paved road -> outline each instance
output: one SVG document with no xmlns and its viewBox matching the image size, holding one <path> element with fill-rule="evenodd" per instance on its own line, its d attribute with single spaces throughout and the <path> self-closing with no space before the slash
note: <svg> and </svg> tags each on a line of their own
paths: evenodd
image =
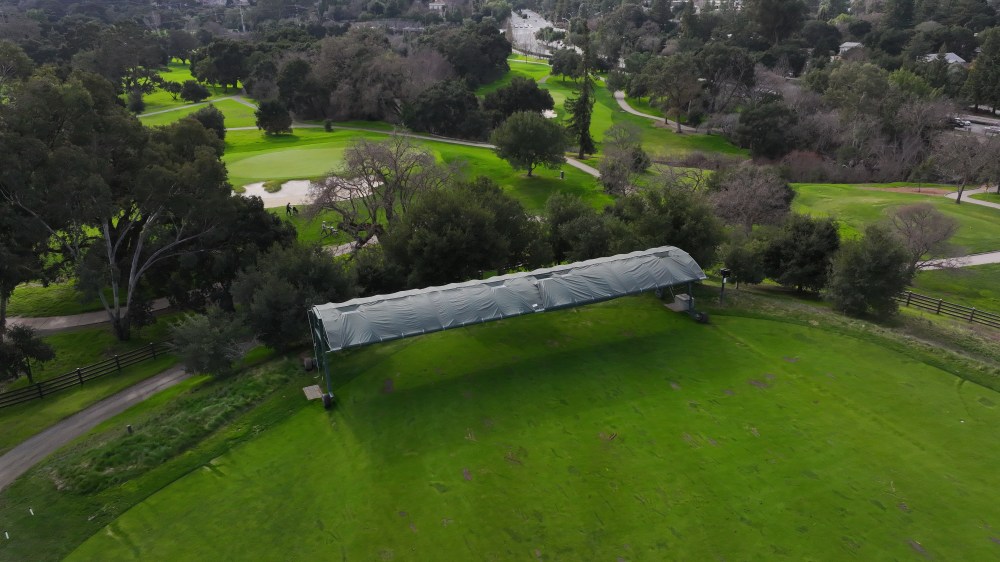
<svg viewBox="0 0 1000 562">
<path fill-rule="evenodd" d="M 667 124 L 676 131 L 677 123 L 668 119 L 640 112 L 629 105 L 626 100 L 626 94 L 622 91 L 615 91 L 614 96 L 621 109 L 631 114 L 652 120 L 656 122 L 661 122 Z M 691 133 L 697 132 L 697 129 L 682 124 L 681 131 Z"/>
<path fill-rule="evenodd" d="M 990 188 L 978 188 L 976 189 L 966 189 L 962 195 L 962 204 L 966 203 L 1000 209 L 1000 204 L 971 198 L 970 195 L 987 193 Z M 953 200 L 957 199 L 957 191 L 943 195 L 946 197 Z"/>
<path fill-rule="evenodd" d="M 233 100 L 250 106 L 257 110 L 257 106 L 250 103 L 238 95 L 232 95 L 212 99 L 202 102 L 188 104 L 151 112 L 138 115 L 139 118 L 152 116 L 181 110 L 194 107 L 205 106 L 217 102 L 225 100 Z"/>
<path fill-rule="evenodd" d="M 104 421 L 143 401 L 154 394 L 180 383 L 190 376 L 179 367 L 173 367 L 93 405 L 61 421 L 18 445 L 0 457 L 0 490 L 4 489 L 17 478 L 39 462 L 73 440 L 83 435 Z"/>
<path fill-rule="evenodd" d="M 924 264 L 929 264 L 924 268 L 929 270 L 946 269 L 966 267 L 981 265 L 1000 263 L 1000 251 L 996 251 L 951 258 L 929 260 Z"/>
<path fill-rule="evenodd" d="M 95 325 L 110 322 L 106 311 L 102 310 L 74 315 L 47 317 L 22 317 L 12 316 L 7 319 L 8 324 L 20 324 L 33 328 L 41 334 L 48 334 L 82 327 Z M 166 298 L 156 299 L 152 304 L 152 311 L 157 314 L 169 308 L 169 303 Z"/>
</svg>

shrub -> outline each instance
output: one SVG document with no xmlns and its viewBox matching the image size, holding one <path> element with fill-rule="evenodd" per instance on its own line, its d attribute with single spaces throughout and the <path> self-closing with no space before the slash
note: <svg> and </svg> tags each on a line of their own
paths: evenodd
<svg viewBox="0 0 1000 562">
<path fill-rule="evenodd" d="M 232 375 L 234 364 L 244 355 L 249 334 L 243 323 L 215 308 L 211 308 L 206 315 L 189 315 L 171 327 L 172 347 L 188 371 L 196 373 L 208 373 L 220 376 Z"/>
</svg>

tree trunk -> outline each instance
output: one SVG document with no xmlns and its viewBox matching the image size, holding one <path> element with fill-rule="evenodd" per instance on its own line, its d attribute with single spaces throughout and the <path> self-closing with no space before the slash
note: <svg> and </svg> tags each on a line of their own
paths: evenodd
<svg viewBox="0 0 1000 562">
<path fill-rule="evenodd" d="M 116 337 L 121 341 L 128 341 L 130 338 L 130 320 L 126 312 L 126 315 L 120 315 L 112 320 L 112 328 Z"/>
<path fill-rule="evenodd" d="M 680 120 L 680 111 L 679 108 L 676 114 L 676 133 L 681 134 L 682 132 Z"/>
<path fill-rule="evenodd" d="M 7 309 L 9 298 L 0 296 L 0 342 L 4 341 L 4 336 L 6 332 Z"/>
<path fill-rule="evenodd" d="M 959 187 L 957 194 L 956 200 L 956 204 L 961 204 L 961 200 L 966 184 L 962 183 Z"/>
<path fill-rule="evenodd" d="M 532 177 L 533 166 L 529 166 L 527 173 L 527 175 L 528 177 Z"/>
</svg>

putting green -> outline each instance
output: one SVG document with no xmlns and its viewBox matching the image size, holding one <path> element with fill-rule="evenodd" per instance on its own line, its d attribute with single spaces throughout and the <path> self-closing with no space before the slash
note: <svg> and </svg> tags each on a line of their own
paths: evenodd
<svg viewBox="0 0 1000 562">
<path fill-rule="evenodd" d="M 285 179 L 308 178 L 324 175 L 341 165 L 345 145 L 338 146 L 309 146 L 297 149 L 285 149 L 251 156 L 234 161 L 229 165 L 230 173 L 243 177 L 266 177 L 270 179 Z"/>
<path fill-rule="evenodd" d="M 707 327 L 665 310 L 654 298 L 642 297 L 430 335 L 348 353 L 334 361 L 340 405 L 329 414 L 312 402 L 280 424 L 149 497 L 77 548 L 69 560 L 343 559 L 348 560 L 550 560 L 890 559 L 987 560 L 1000 555 L 1000 509 L 992 482 L 1000 452 L 994 445 L 1000 414 L 1000 396 L 902 353 L 822 329 L 766 320 L 718 316 Z"/>
</svg>

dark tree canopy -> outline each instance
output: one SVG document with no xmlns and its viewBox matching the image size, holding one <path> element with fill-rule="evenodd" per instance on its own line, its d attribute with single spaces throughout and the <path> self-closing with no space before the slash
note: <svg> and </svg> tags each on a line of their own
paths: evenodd
<svg viewBox="0 0 1000 562">
<path fill-rule="evenodd" d="M 896 312 L 898 306 L 894 298 L 907 288 L 913 276 L 908 253 L 900 240 L 884 225 L 875 224 L 867 227 L 861 240 L 848 240 L 837 253 L 833 261 L 832 272 L 828 289 L 828 295 L 835 308 L 849 314 L 858 316 L 870 313 L 880 317 L 886 317 Z"/>
<path fill-rule="evenodd" d="M 194 80 L 188 80 L 181 84 L 179 92 L 181 99 L 192 103 L 196 103 L 208 98 L 211 94 L 207 87 Z"/>
<path fill-rule="evenodd" d="M 717 249 L 723 238 L 722 225 L 715 216 L 711 204 L 704 195 L 683 186 L 670 183 L 664 183 L 618 199 L 607 211 L 626 225 L 627 229 L 618 231 L 613 249 L 614 253 L 631 251 L 665 245 L 674 245 L 686 251 L 700 264 L 710 264 L 715 262 Z"/>
<path fill-rule="evenodd" d="M 773 44 L 777 44 L 787 38 L 800 29 L 807 11 L 807 6 L 800 0 L 748 0 L 745 5 L 744 11 L 753 22 L 761 35 Z"/>
<path fill-rule="evenodd" d="M 735 138 L 739 145 L 750 149 L 752 156 L 774 159 L 779 158 L 792 150 L 796 144 L 794 136 L 794 127 L 798 121 L 798 117 L 794 110 L 780 102 L 770 102 L 747 110 L 741 113 L 736 131 Z"/>
<path fill-rule="evenodd" d="M 792 214 L 770 240 L 764 252 L 764 266 L 768 277 L 783 285 L 801 290 L 819 291 L 826 285 L 833 256 L 840 247 L 840 240 L 836 224 L 830 218 L 813 218 L 807 215 Z"/>
<path fill-rule="evenodd" d="M 276 349 L 286 349 L 307 339 L 307 325 L 304 320 L 307 308 L 315 305 L 347 300 L 355 295 L 353 280 L 340 261 L 335 260 L 320 249 L 293 244 L 286 247 L 276 246 L 259 259 L 255 265 L 241 271 L 233 284 L 233 295 L 237 310 L 247 325 L 261 342 Z"/>
<path fill-rule="evenodd" d="M 495 129 L 490 140 L 496 147 L 497 155 L 510 163 L 513 168 L 526 170 L 529 177 L 537 166 L 541 165 L 551 168 L 556 168 L 565 162 L 565 151 L 566 141 L 563 129 L 557 124 L 539 114 L 530 112 L 519 112 L 514 114 Z"/>
<path fill-rule="evenodd" d="M 32 328 L 17 324 L 0 333 L 0 377 L 0 382 L 12 380 L 24 375 L 28 376 L 30 383 L 34 383 L 31 367 L 31 361 L 45 362 L 55 358 L 55 352 L 49 344 L 40 339 Z"/>
<path fill-rule="evenodd" d="M 207 129 L 211 130 L 218 136 L 220 140 L 224 140 L 226 135 L 225 119 L 224 115 L 214 104 L 211 104 L 191 114 L 189 117 L 197 121 Z"/>
<path fill-rule="evenodd" d="M 291 133 L 292 129 L 292 118 L 286 106 L 279 100 L 263 101 L 255 112 L 256 122 L 258 129 L 262 130 L 268 135 L 278 135 Z"/>
<path fill-rule="evenodd" d="M 421 287 L 478 278 L 482 271 L 502 271 L 517 267 L 536 267 L 551 261 L 551 252 L 546 243 L 539 223 L 533 220 L 520 203 L 505 193 L 488 178 L 479 178 L 471 182 L 424 193 L 399 223 L 390 230 L 383 243 L 387 256 L 404 271 L 409 272 L 407 282 L 410 287 Z"/>
<path fill-rule="evenodd" d="M 460 77 L 464 78 L 473 86 L 489 82 L 500 77 L 509 70 L 507 59 L 511 52 L 511 45 L 495 26 L 485 21 L 479 23 L 470 22 L 460 27 L 442 27 L 430 30 L 421 39 L 442 53 Z"/>
<path fill-rule="evenodd" d="M 535 81 L 527 77 L 515 76 L 509 84 L 487 94 L 483 102 L 483 109 L 493 113 L 495 124 L 498 124 L 514 113 L 521 111 L 536 112 L 540 113 L 554 108 L 554 102 L 552 96 L 547 90 L 540 88 Z"/>
<path fill-rule="evenodd" d="M 485 114 L 480 110 L 478 99 L 473 91 L 468 89 L 464 81 L 452 80 L 437 83 L 419 94 L 414 102 L 405 108 L 403 112 L 404 124 L 417 131 L 423 131 L 445 136 L 475 139 L 482 138 L 487 133 L 488 124 Z"/>
</svg>

